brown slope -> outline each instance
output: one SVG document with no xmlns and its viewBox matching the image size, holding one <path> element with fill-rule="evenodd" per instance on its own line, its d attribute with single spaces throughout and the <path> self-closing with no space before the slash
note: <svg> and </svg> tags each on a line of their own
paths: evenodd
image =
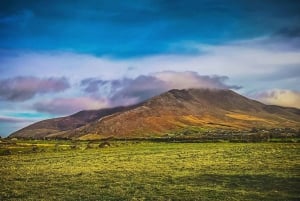
<svg viewBox="0 0 300 201">
<path fill-rule="evenodd" d="M 188 89 L 190 90 L 172 90 L 161 95 L 155 97 L 145 102 L 138 106 L 123 112 L 111 114 L 77 129 L 65 133 L 61 136 L 68 137 L 72 137 L 84 139 L 93 138 L 103 138 L 111 136 L 118 137 L 133 137 L 160 136 L 165 134 L 185 127 L 194 126 L 201 127 L 207 129 L 242 129 L 246 130 L 255 127 L 265 127 L 269 128 L 280 127 L 300 127 L 299 117 L 299 110 L 274 106 L 267 106 L 259 102 L 249 99 L 229 90 Z"/>
<path fill-rule="evenodd" d="M 90 122 L 92 122 L 104 116 L 123 111 L 133 108 L 135 106 L 131 106 L 127 107 L 121 107 L 109 108 L 97 110 L 93 110 L 81 111 L 72 115 L 64 117 L 50 119 L 37 122 L 26 127 L 11 134 L 10 137 L 33 138 L 42 138 L 53 135 L 80 127 L 85 125 Z"/>
<path fill-rule="evenodd" d="M 300 124 L 299 119 L 300 113 L 298 109 L 275 106 L 269 106 L 242 96 L 232 91 L 228 90 L 188 89 L 190 90 L 172 90 L 150 99 L 140 104 L 128 107 L 122 107 L 91 111 L 83 111 L 67 117 L 42 121 L 27 127 L 11 135 L 17 137 L 32 137 L 36 138 L 49 137 L 79 138 L 83 139 L 98 138 L 104 138 L 112 136 L 121 138 L 126 137 L 160 136 L 186 127 L 194 126 L 206 129 L 232 129 L 246 130 L 255 127 L 264 127 L 268 128 L 283 127 L 288 127 L 299 128 Z"/>
</svg>

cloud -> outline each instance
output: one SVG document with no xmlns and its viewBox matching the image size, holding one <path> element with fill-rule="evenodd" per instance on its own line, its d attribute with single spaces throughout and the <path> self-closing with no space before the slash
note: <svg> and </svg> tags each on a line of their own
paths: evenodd
<svg viewBox="0 0 300 201">
<path fill-rule="evenodd" d="M 7 79 L 4 79 L 0 80 L 0 100 L 18 101 L 22 101 L 30 99 L 34 97 L 35 95 L 40 94 L 59 92 L 63 91 L 70 87 L 70 85 L 67 79 L 63 77 L 61 78 L 39 78 L 31 76 L 20 76 L 18 77 L 11 78 Z"/>
<path fill-rule="evenodd" d="M 299 108 L 300 110 L 300 92 L 298 91 L 289 90 L 283 89 L 272 89 L 274 90 L 269 90 L 264 92 L 258 93 L 254 96 L 257 99 L 267 104 L 278 105 L 282 106 Z"/>
<path fill-rule="evenodd" d="M 287 69 L 279 69 L 272 72 L 268 74 L 262 75 L 256 78 L 262 81 L 264 80 L 267 81 L 272 81 L 289 80 L 294 79 L 298 80 L 300 76 L 300 69 L 298 65 L 294 65 L 296 66 L 287 66 Z"/>
<path fill-rule="evenodd" d="M 237 89 L 241 87 L 235 86 L 230 86 L 226 84 L 225 85 L 225 81 L 229 79 L 227 76 L 217 76 L 219 75 L 212 76 L 200 75 L 196 72 L 189 71 L 181 72 L 167 71 L 162 72 L 154 73 L 153 76 L 159 80 L 163 81 L 167 86 L 170 89 L 177 88 L 175 89 L 194 88 L 222 88 L 220 89 L 228 88 L 232 88 Z"/>
<path fill-rule="evenodd" d="M 108 82 L 106 81 L 100 80 L 93 78 L 89 78 L 82 80 L 80 84 L 80 85 L 85 87 L 84 90 L 85 92 L 90 93 L 96 92 L 99 91 L 99 85 L 103 85 Z"/>
<path fill-rule="evenodd" d="M 145 75 L 141 75 L 133 79 L 127 78 L 116 80 L 103 80 L 94 78 L 86 79 L 81 82 L 81 86 L 84 87 L 84 91 L 94 95 L 101 92 L 106 91 L 105 95 L 110 103 L 110 105 L 127 105 L 137 103 L 169 90 L 174 89 L 199 88 L 237 89 L 241 87 L 224 84 L 229 77 L 223 76 L 206 76 L 200 75 L 196 72 L 188 71 L 184 72 L 166 71 Z"/>
<path fill-rule="evenodd" d="M 87 110 L 98 109 L 103 108 L 108 106 L 108 103 L 103 99 L 96 99 L 88 97 L 77 97 L 73 98 L 58 98 L 47 101 L 43 101 L 35 103 L 32 107 L 39 112 L 43 112 L 52 114 L 61 115 L 71 114 L 82 110 Z"/>
<path fill-rule="evenodd" d="M 0 123 L 21 123 L 32 122 L 32 120 L 28 119 L 20 118 L 12 117 L 0 116 Z"/>
<path fill-rule="evenodd" d="M 37 52 L 0 50 L 0 71 L 4 72 L 0 75 L 0 79 L 9 77 L 26 76 L 51 77 L 66 77 L 70 80 L 81 80 L 85 77 L 90 77 L 95 76 L 95 74 L 107 79 L 117 78 L 124 75 L 128 70 L 128 65 L 126 61 L 112 59 L 105 57 L 98 57 L 94 55 L 85 54 L 81 54 L 69 51 L 61 52 L 62 51 Z M 26 71 L 24 71 L 24 66 L 26 66 Z"/>
<path fill-rule="evenodd" d="M 236 83 L 252 89 L 265 87 L 267 82 L 271 80 L 270 78 L 263 80 L 265 76 L 271 75 L 276 79 L 281 76 L 283 71 L 288 72 L 297 72 L 291 75 L 299 77 L 300 75 L 297 69 L 300 64 L 300 49 L 294 46 L 294 40 L 287 39 L 279 40 L 275 37 L 266 37 L 268 36 L 250 40 L 238 41 L 216 45 L 212 45 L 200 44 L 194 41 L 179 42 L 175 45 L 193 54 L 164 54 L 135 58 L 124 58 L 100 57 L 93 55 L 74 53 L 76 52 L 33 52 L 5 53 L 5 51 L 0 54 L 0 72 L 1 70 L 0 79 L 4 76 L 28 76 L 32 75 L 37 76 L 51 77 L 62 76 L 66 77 L 73 82 L 77 82 L 83 79 L 97 76 L 104 80 L 120 79 L 124 77 L 134 78 L 140 76 L 162 71 L 192 71 L 208 75 L 224 75 L 230 77 L 229 83 Z M 293 88 L 297 85 L 296 81 L 292 82 L 284 80 L 280 78 L 280 82 L 270 88 Z M 91 91 L 96 90 L 97 82 L 94 86 L 90 86 L 87 90 Z M 26 66 L 26 72 L 22 70 Z"/>
<path fill-rule="evenodd" d="M 216 45 L 210 45 L 200 44 L 194 41 L 184 42 L 178 42 L 178 46 L 193 50 L 193 54 L 165 54 L 148 56 L 136 58 L 125 58 L 99 57 L 94 55 L 82 54 L 71 52 L 32 52 L 20 51 L 12 52 L 1 49 L 0 60 L 0 99 L 14 101 L 26 98 L 26 93 L 19 98 L 16 94 L 22 94 L 22 92 L 14 93 L 18 87 L 4 87 L 3 79 L 7 81 L 22 77 L 32 77 L 41 80 L 36 77 L 67 77 L 67 83 L 80 83 L 64 93 L 55 94 L 54 100 L 59 99 L 64 99 L 82 96 L 82 92 L 94 101 L 105 100 L 108 106 L 114 106 L 120 104 L 132 104 L 146 99 L 172 88 L 180 88 L 197 87 L 203 85 L 209 87 L 221 87 L 237 89 L 236 85 L 244 87 L 239 89 L 239 93 L 246 94 L 260 90 L 264 91 L 269 89 L 280 88 L 292 90 L 298 90 L 300 73 L 299 69 L 300 63 L 300 49 L 295 48 L 292 41 L 287 39 L 279 41 L 269 37 L 263 37 L 250 40 L 238 41 Z M 6 102 L 20 109 L 24 107 L 28 108 L 34 102 L 42 103 L 45 97 L 50 98 L 50 96 L 37 96 L 25 105 L 22 103 Z M 43 93 L 38 90 L 28 94 L 27 98 Z M 89 107 L 85 106 L 76 108 L 80 110 Z M 39 111 L 48 111 L 46 106 Z M 0 105 L 0 110 L 8 105 Z M 56 115 L 60 112 L 53 109 Z M 73 112 L 75 108 L 67 111 Z"/>
</svg>

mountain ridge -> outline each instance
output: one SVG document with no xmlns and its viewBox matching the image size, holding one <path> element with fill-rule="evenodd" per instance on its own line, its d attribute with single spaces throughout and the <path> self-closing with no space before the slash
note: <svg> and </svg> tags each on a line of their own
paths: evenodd
<svg viewBox="0 0 300 201">
<path fill-rule="evenodd" d="M 235 92 L 225 89 L 174 89 L 132 106 L 124 106 L 88 111 L 82 111 L 69 116 L 53 119 L 41 121 L 24 128 L 10 135 L 10 137 L 39 138 L 65 138 L 88 139 L 98 139 L 110 137 L 126 138 L 141 137 L 159 137 L 164 136 L 169 133 L 174 133 L 181 129 L 191 127 L 195 127 L 207 130 L 215 130 L 219 129 L 232 130 L 249 130 L 254 127 L 264 127 L 268 128 L 287 127 L 300 128 L 300 110 L 295 108 L 289 108 L 277 106 L 266 105 L 257 101 L 249 99 Z"/>
</svg>

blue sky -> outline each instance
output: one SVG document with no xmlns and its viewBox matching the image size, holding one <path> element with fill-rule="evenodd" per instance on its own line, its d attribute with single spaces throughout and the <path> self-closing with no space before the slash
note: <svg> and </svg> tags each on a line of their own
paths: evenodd
<svg viewBox="0 0 300 201">
<path fill-rule="evenodd" d="M 189 0 L 183 1 L 171 0 L 107 1 L 103 0 L 67 1 L 33 1 L 2 0 L 0 11 L 0 134 L 4 136 L 30 123 L 47 118 L 68 115 L 80 110 L 133 104 L 173 88 L 229 88 L 248 97 L 270 104 L 275 104 L 300 108 L 299 80 L 300 76 L 300 2 L 292 0 L 266 0 L 262 1 L 234 0 Z"/>
</svg>

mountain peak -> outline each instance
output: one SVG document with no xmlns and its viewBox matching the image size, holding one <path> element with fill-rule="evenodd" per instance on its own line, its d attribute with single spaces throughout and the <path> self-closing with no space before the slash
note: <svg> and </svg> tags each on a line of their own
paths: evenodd
<svg viewBox="0 0 300 201">
<path fill-rule="evenodd" d="M 95 139 L 110 137 L 111 136 L 123 138 L 127 138 L 151 136 L 162 136 L 168 133 L 175 132 L 184 128 L 194 127 L 209 130 L 223 129 L 228 130 L 249 130 L 254 127 L 263 127 L 267 128 L 282 127 L 289 127 L 300 128 L 300 114 L 299 110 L 275 106 L 268 106 L 240 95 L 233 91 L 226 89 L 173 89 L 136 105 L 125 107 L 120 107 L 89 111 L 82 111 L 68 117 L 47 120 L 33 124 L 11 135 L 15 137 L 31 137 L 35 138 L 48 137 L 56 137 L 71 138 L 90 139 L 91 137 Z"/>
</svg>

